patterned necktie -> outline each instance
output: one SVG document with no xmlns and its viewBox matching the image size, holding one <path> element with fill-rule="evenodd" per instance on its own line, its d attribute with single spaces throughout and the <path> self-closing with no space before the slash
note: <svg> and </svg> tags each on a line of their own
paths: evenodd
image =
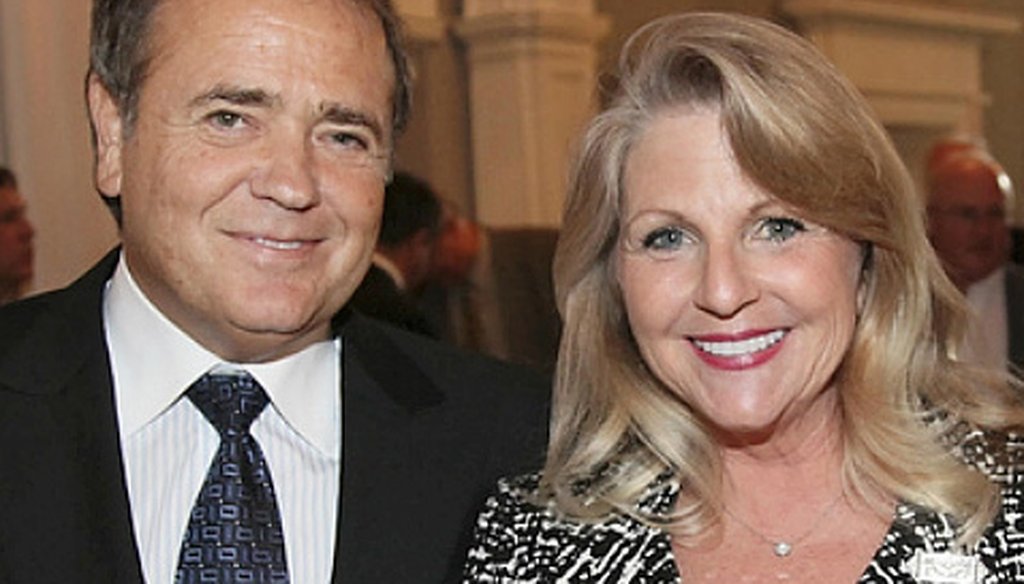
<svg viewBox="0 0 1024 584">
<path fill-rule="evenodd" d="M 194 383 L 186 394 L 220 434 L 221 441 L 193 509 L 180 553 L 176 582 L 181 584 L 250 582 L 264 584 L 288 583 L 282 527 L 270 473 L 260 447 L 249 431 L 251 423 L 267 406 L 269 399 L 257 382 L 248 374 L 231 375 L 207 374 Z"/>
</svg>

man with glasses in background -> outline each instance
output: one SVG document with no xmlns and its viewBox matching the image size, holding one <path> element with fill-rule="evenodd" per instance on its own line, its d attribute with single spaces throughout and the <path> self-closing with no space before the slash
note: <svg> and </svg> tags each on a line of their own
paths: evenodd
<svg viewBox="0 0 1024 584">
<path fill-rule="evenodd" d="M 1004 369 L 1009 364 L 1024 368 L 1024 268 L 1010 262 L 1011 236 L 1007 221 L 1015 198 L 1011 181 L 1000 165 L 983 147 L 968 141 L 951 139 L 938 142 L 933 147 L 926 171 L 929 237 L 950 279 L 966 295 L 970 312 L 963 358 Z"/>
</svg>

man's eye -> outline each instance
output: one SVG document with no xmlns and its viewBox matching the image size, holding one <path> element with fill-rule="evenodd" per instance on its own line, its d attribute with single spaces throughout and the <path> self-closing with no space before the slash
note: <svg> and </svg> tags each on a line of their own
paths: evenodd
<svg viewBox="0 0 1024 584">
<path fill-rule="evenodd" d="M 332 139 L 338 144 L 345 147 L 362 150 L 369 150 L 369 144 L 367 140 L 361 136 L 351 132 L 337 132 L 332 135 Z"/>
<path fill-rule="evenodd" d="M 243 121 L 243 116 L 234 112 L 221 110 L 214 112 L 208 115 L 207 118 L 210 122 L 219 127 L 228 128 L 234 128 L 239 126 Z"/>
<path fill-rule="evenodd" d="M 681 246 L 684 242 L 686 235 L 682 229 L 678 227 L 663 227 L 654 230 L 645 236 L 643 240 L 643 248 L 650 250 L 667 250 L 676 249 Z"/>
<path fill-rule="evenodd" d="M 804 223 L 796 219 L 781 217 L 771 217 L 761 220 L 756 230 L 757 235 L 761 238 L 775 242 L 782 242 L 791 238 L 797 234 L 806 230 Z"/>
</svg>

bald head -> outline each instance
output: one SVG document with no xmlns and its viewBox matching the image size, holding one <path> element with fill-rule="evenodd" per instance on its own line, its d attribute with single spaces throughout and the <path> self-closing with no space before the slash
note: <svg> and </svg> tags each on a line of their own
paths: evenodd
<svg viewBox="0 0 1024 584">
<path fill-rule="evenodd" d="M 928 192 L 929 235 L 932 243 L 953 282 L 963 290 L 990 275 L 1009 259 L 1010 235 L 1006 222 L 1007 210 L 1012 194 L 1007 177 L 997 162 L 985 152 L 974 146 L 952 152 L 935 160 L 928 170 Z"/>
</svg>

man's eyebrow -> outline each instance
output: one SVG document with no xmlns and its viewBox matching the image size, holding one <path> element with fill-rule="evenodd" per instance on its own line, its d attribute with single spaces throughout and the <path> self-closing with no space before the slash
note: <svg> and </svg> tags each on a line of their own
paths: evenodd
<svg viewBox="0 0 1024 584">
<path fill-rule="evenodd" d="M 383 142 L 384 136 L 382 125 L 376 118 L 363 112 L 344 106 L 337 104 L 327 104 L 321 107 L 321 118 L 329 122 L 342 125 L 356 125 L 368 128 L 378 141 Z"/>
<path fill-rule="evenodd" d="M 223 101 L 235 105 L 261 106 L 268 107 L 278 103 L 279 99 L 264 90 L 225 85 L 218 85 L 194 98 L 189 103 L 194 107 L 206 105 L 212 102 Z"/>
</svg>

